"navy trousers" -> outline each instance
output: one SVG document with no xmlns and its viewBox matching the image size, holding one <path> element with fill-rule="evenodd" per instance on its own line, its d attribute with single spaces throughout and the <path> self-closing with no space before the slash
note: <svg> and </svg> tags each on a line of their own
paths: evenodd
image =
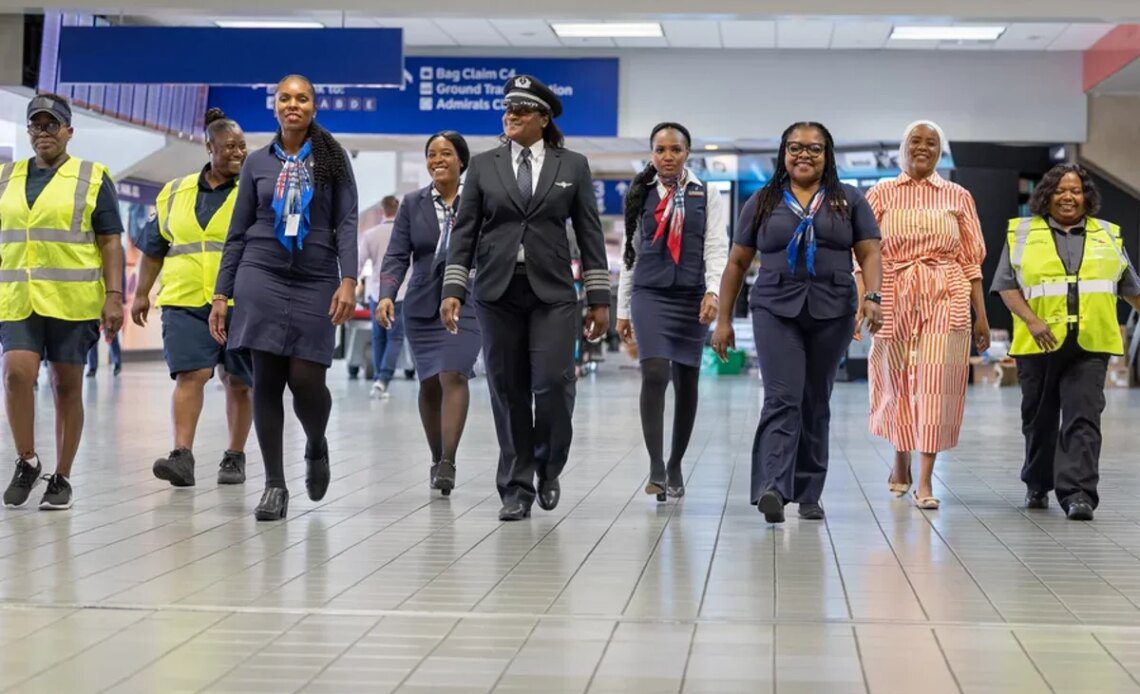
<svg viewBox="0 0 1140 694">
<path fill-rule="evenodd" d="M 852 339 L 854 328 L 854 315 L 826 320 L 811 317 L 806 302 L 803 311 L 795 318 L 780 317 L 762 308 L 753 309 L 753 324 L 764 390 L 763 406 L 753 445 L 752 458 L 751 503 L 756 504 L 759 496 L 773 488 L 787 501 L 799 503 L 818 503 L 824 487 L 828 466 L 828 445 L 830 418 L 830 398 L 839 364 Z"/>
</svg>

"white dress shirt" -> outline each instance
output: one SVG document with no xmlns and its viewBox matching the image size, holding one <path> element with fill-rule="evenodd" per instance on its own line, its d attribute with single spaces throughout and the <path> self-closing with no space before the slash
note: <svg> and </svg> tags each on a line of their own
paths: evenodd
<svg viewBox="0 0 1140 694">
<path fill-rule="evenodd" d="M 532 196 L 537 192 L 538 180 L 545 158 L 545 143 L 541 139 L 529 147 L 531 154 L 531 176 Z M 517 182 L 521 159 L 521 155 L 524 147 L 516 142 L 512 141 L 510 146 L 512 158 L 512 168 Z M 517 262 L 522 263 L 525 259 L 525 252 L 521 243 L 517 255 Z"/>
<path fill-rule="evenodd" d="M 726 205 L 719 192 L 715 190 L 708 190 L 706 196 L 706 219 L 703 255 L 705 266 L 706 293 L 718 294 L 721 278 L 728 261 L 729 247 Z M 619 279 L 617 318 L 629 320 L 634 270 L 636 266 L 636 258 L 633 267 L 627 269 L 622 261 Z M 704 187 L 703 183 L 686 167 L 683 185 L 691 183 Z M 668 189 L 658 180 L 655 181 L 659 197 L 664 197 Z M 633 243 L 635 253 L 640 245 L 643 231 L 639 229 Z"/>
</svg>

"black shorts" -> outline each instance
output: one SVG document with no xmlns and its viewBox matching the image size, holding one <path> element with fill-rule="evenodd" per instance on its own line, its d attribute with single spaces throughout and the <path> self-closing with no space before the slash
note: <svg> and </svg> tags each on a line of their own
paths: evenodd
<svg viewBox="0 0 1140 694">
<path fill-rule="evenodd" d="M 4 352 L 21 351 L 31 351 L 53 363 L 85 364 L 90 350 L 99 339 L 99 320 L 71 321 L 41 316 L 34 313 L 26 319 L 19 321 L 0 322 L 0 343 Z"/>
<path fill-rule="evenodd" d="M 162 310 L 162 325 L 163 351 L 172 379 L 181 373 L 213 368 L 221 363 L 227 373 L 238 378 L 248 386 L 252 386 L 252 370 L 250 357 L 247 352 L 230 350 L 218 344 L 210 334 L 208 322 L 211 307 L 190 308 L 166 306 Z M 232 312 L 227 317 L 227 331 Z"/>
</svg>

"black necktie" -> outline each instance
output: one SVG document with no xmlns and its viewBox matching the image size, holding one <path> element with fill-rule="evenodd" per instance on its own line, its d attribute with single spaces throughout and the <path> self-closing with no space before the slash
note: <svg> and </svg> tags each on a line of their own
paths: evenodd
<svg viewBox="0 0 1140 694">
<path fill-rule="evenodd" d="M 532 184 L 532 168 L 530 160 L 532 154 L 530 148 L 524 148 L 519 156 L 519 166 L 517 174 L 517 182 L 524 207 L 529 207 L 533 195 Z"/>
</svg>

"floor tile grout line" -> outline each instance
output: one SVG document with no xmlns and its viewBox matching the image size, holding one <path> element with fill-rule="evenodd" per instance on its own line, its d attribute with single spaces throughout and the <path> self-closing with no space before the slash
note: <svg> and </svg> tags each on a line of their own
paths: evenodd
<svg viewBox="0 0 1140 694">
<path fill-rule="evenodd" d="M 395 692 L 402 688 L 415 674 L 423 665 L 451 636 L 463 621 L 461 618 L 454 622 L 450 628 L 412 668 L 397 684 L 392 691 Z"/>
<path fill-rule="evenodd" d="M 496 690 L 513 665 L 518 656 L 523 652 L 541 623 L 541 620 L 536 620 L 519 646 L 512 655 L 497 677 L 494 682 L 488 690 L 489 693 Z"/>
<path fill-rule="evenodd" d="M 242 660 L 226 670 L 203 687 L 197 690 L 198 694 L 210 692 L 212 687 L 222 681 L 244 665 L 248 663 L 261 654 L 299 625 L 305 622 L 312 615 L 306 615 L 284 628 L 279 633 L 256 649 Z"/>
<path fill-rule="evenodd" d="M 367 628 L 362 631 L 361 634 L 345 647 L 342 652 L 331 659 L 320 668 L 317 673 L 308 679 L 297 691 L 302 691 L 315 681 L 338 661 L 340 660 L 362 641 L 373 632 L 386 617 L 380 617 Z"/>
<path fill-rule="evenodd" d="M 60 622 L 83 611 L 83 608 L 54 608 L 50 606 L 45 606 L 41 609 L 63 611 L 65 614 L 20 636 L 7 639 L 0 640 L 0 647 L 12 643 L 16 643 L 33 636 L 49 628 L 56 626 Z M 28 611 L 40 611 L 38 609 Z"/>
<path fill-rule="evenodd" d="M 1052 694 L 1056 694 L 1056 690 L 1052 684 L 1041 670 L 1038 664 L 1019 637 L 1015 630 L 1010 630 L 1010 634 L 1018 645 L 1020 649 L 1040 677 L 1042 681 Z"/>
<path fill-rule="evenodd" d="M 725 498 L 723 502 L 712 549 L 710 555 L 700 598 L 696 612 L 697 618 L 703 613 L 704 605 L 707 597 L 709 585 L 716 561 L 725 519 L 728 512 L 735 475 L 740 457 L 737 453 L 731 456 L 732 466 L 729 471 L 725 492 Z"/>
<path fill-rule="evenodd" d="M 698 626 L 695 622 L 690 631 L 688 647 L 687 647 L 685 663 L 680 677 L 678 683 L 677 694 L 683 694 L 687 681 L 688 673 L 695 644 Z"/>
<path fill-rule="evenodd" d="M 1112 661 L 1116 663 L 1129 678 L 1140 687 L 1140 680 L 1132 671 L 1127 668 L 1110 648 L 1093 632 L 1089 634 L 1095 642 L 1102 648 Z"/>
<path fill-rule="evenodd" d="M 779 679 L 778 675 L 779 669 L 779 649 L 778 624 L 773 621 L 772 628 L 772 641 L 771 674 L 772 690 L 773 694 L 778 694 L 779 688 Z"/>
<path fill-rule="evenodd" d="M 931 626 L 930 631 L 951 677 L 959 693 L 962 694 L 964 690 L 958 676 L 940 639 L 935 628 Z"/>
<path fill-rule="evenodd" d="M 870 685 L 859 639 L 856 627 L 853 625 L 850 627 L 855 649 L 860 668 L 862 680 L 866 694 L 871 694 L 872 692 Z"/>
<path fill-rule="evenodd" d="M 183 647 L 227 619 L 227 615 L 222 614 L 216 619 L 208 624 L 177 644 L 169 648 L 159 655 L 149 660 L 128 675 L 101 689 L 100 692 L 106 692 L 111 690 L 115 687 L 124 683 Z"/>
<path fill-rule="evenodd" d="M 616 621 L 611 629 L 610 634 L 599 658 L 592 671 L 583 694 L 589 694 L 593 687 L 594 682 L 612 643 L 617 630 L 621 623 Z"/>
</svg>

